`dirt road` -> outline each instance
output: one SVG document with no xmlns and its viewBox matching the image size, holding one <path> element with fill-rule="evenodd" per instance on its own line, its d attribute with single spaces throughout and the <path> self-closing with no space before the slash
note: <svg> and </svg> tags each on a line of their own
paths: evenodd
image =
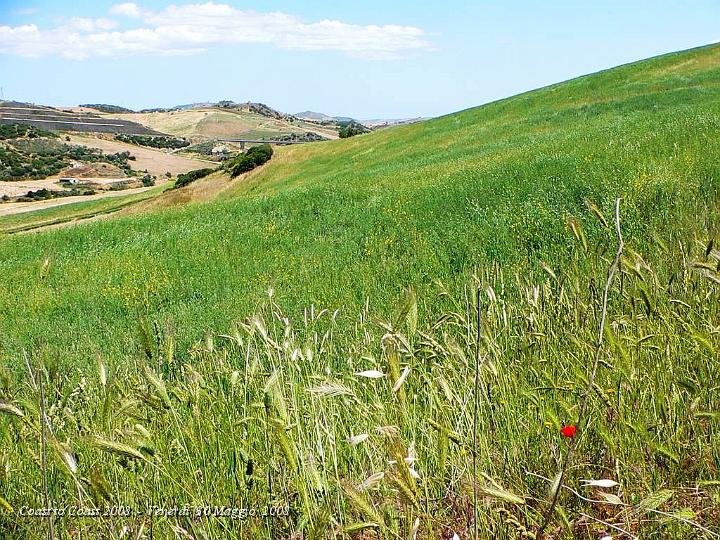
<svg viewBox="0 0 720 540">
<path fill-rule="evenodd" d="M 84 202 L 106 198 L 120 197 L 145 192 L 153 187 L 142 187 L 138 188 L 116 191 L 107 191 L 98 193 L 94 195 L 80 196 L 72 196 L 46 200 L 30 202 L 4 203 L 0 204 L 0 217 L 50 208 L 80 202 Z"/>
</svg>

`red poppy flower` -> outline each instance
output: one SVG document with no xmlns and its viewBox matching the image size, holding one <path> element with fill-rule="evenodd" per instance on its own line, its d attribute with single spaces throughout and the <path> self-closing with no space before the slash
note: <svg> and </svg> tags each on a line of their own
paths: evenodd
<svg viewBox="0 0 720 540">
<path fill-rule="evenodd" d="M 568 425 L 561 428 L 560 433 L 565 437 L 571 438 L 575 436 L 577 431 L 577 430 L 576 426 L 572 425 Z"/>
</svg>

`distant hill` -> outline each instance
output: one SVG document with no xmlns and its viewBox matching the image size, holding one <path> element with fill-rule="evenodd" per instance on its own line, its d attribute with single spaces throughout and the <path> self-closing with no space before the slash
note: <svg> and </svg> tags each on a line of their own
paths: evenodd
<svg viewBox="0 0 720 540">
<path fill-rule="evenodd" d="M 372 130 L 401 124 L 405 124 L 417 122 L 429 119 L 420 117 L 412 118 L 369 119 L 367 120 L 357 120 L 351 117 L 337 116 L 332 116 L 322 113 L 309 110 L 293 114 L 297 118 L 315 122 L 328 123 L 347 124 L 353 122 L 360 124 Z"/>
<path fill-rule="evenodd" d="M 208 140 L 228 138 L 273 139 L 283 136 L 296 136 L 306 138 L 308 132 L 314 133 L 320 137 L 332 139 L 338 137 L 338 126 L 334 124 L 326 125 L 301 119 L 278 111 L 264 104 L 251 102 L 243 103 L 236 103 L 228 101 L 221 101 L 210 105 L 202 104 L 178 106 L 171 109 L 155 109 L 132 113 L 115 114 L 105 117 L 109 120 L 121 119 L 140 123 L 150 129 L 178 137 L 188 138 L 196 142 Z"/>
<path fill-rule="evenodd" d="M 94 109 L 100 112 L 109 113 L 128 113 L 135 112 L 131 109 L 120 106 L 109 104 L 80 104 L 79 107 L 89 108 Z"/>
<path fill-rule="evenodd" d="M 218 104 L 214 102 L 197 102 L 195 103 L 178 105 L 168 110 L 187 110 L 192 109 L 212 107 Z"/>
<path fill-rule="evenodd" d="M 199 103 L 184 104 L 171 107 L 158 107 L 142 109 L 137 112 L 141 113 L 164 112 L 198 109 L 217 106 L 217 103 L 213 102 L 197 102 Z M 128 112 L 134 112 L 133 110 Z"/>
<path fill-rule="evenodd" d="M 238 103 L 228 100 L 223 100 L 218 102 L 201 102 L 188 104 L 178 105 L 168 108 L 155 108 L 143 109 L 138 112 L 142 113 L 165 112 L 215 108 L 240 110 L 239 111 L 256 113 L 269 118 L 287 120 L 293 120 L 295 116 L 281 112 L 263 103 L 257 102 L 248 102 Z M 134 112 L 129 109 L 124 111 L 106 111 L 109 112 Z"/>
<path fill-rule="evenodd" d="M 312 111 L 302 111 L 304 112 L 295 113 L 294 116 L 298 118 L 317 121 L 330 121 L 334 119 L 334 118 L 326 114 Z"/>
<path fill-rule="evenodd" d="M 347 123 L 352 122 L 357 120 L 350 117 L 338 116 L 330 116 L 326 114 L 318 112 L 310 111 L 305 111 L 297 113 L 293 115 L 294 117 L 312 121 L 323 122 L 330 122 Z"/>
<path fill-rule="evenodd" d="M 235 108 L 243 111 L 256 113 L 269 118 L 288 120 L 295 120 L 294 116 L 289 114 L 280 112 L 262 103 L 256 102 L 247 102 L 243 103 L 230 105 L 228 108 Z"/>
<path fill-rule="evenodd" d="M 160 135 L 161 133 L 130 120 L 122 119 L 109 119 L 90 112 L 81 112 L 67 111 L 45 106 L 18 102 L 10 102 L 0 101 L 0 124 L 23 124 L 30 125 L 53 131 L 68 131 L 114 133 L 119 133 L 141 135 Z"/>
<path fill-rule="evenodd" d="M 415 118 L 389 119 L 374 119 L 362 120 L 361 123 L 372 130 L 398 125 L 414 123 L 429 119 L 430 118 L 417 117 Z"/>
</svg>

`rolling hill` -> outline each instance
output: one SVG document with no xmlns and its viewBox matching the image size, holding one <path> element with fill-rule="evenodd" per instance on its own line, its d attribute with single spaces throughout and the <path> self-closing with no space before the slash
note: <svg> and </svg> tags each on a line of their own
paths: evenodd
<svg viewBox="0 0 720 540">
<path fill-rule="evenodd" d="M 439 118 L 334 141 L 280 148 L 267 164 L 233 181 L 219 173 L 110 219 L 0 240 L 0 327 L 11 403 L 4 406 L 15 428 L 0 431 L 7 448 L 23 445 L 2 485 L 2 502 L 17 506 L 42 499 L 40 469 L 34 461 L 38 445 L 23 422 L 37 416 L 24 353 L 47 371 L 59 439 L 53 490 L 73 498 L 79 484 L 101 499 L 104 492 L 128 494 L 121 504 L 135 504 L 161 493 L 171 501 L 289 501 L 289 519 L 248 518 L 231 531 L 234 537 L 328 537 L 429 538 L 471 537 L 474 501 L 479 500 L 479 537 L 532 538 L 546 520 L 548 492 L 572 439 L 559 428 L 578 425 L 576 455 L 545 538 L 598 538 L 627 529 L 627 536 L 711 539 L 720 523 L 718 381 L 720 377 L 720 254 L 716 243 L 720 229 L 720 45 L 713 45 L 633 63 Z M 248 119 L 230 111 L 192 110 L 156 116 L 131 115 L 154 129 L 177 135 L 220 136 Z M 625 247 L 616 280 L 609 285 L 608 323 L 600 329 L 603 289 L 616 249 L 612 204 L 618 196 Z M 228 522 L 164 520 L 157 527 L 187 526 L 197 538 L 231 535 Z M 99 532 L 101 520 L 86 525 Z"/>
<path fill-rule="evenodd" d="M 351 122 L 356 120 L 350 117 L 340 116 L 330 116 L 323 113 L 315 112 L 309 110 L 293 114 L 296 118 L 308 120 L 318 122 L 337 122 L 346 123 Z"/>
<path fill-rule="evenodd" d="M 59 247 L 71 238 L 94 244 L 93 257 L 101 268 L 111 259 L 117 262 L 121 290 L 139 286 L 121 267 L 160 269 L 145 256 L 166 250 L 163 243 L 178 241 L 172 266 L 162 266 L 169 279 L 163 293 L 179 302 L 194 288 L 221 300 L 209 319 L 221 325 L 239 308 L 251 306 L 270 284 L 298 308 L 312 301 L 325 305 L 339 305 L 371 296 L 378 307 L 390 307 L 403 287 L 439 279 L 462 279 L 466 271 L 491 261 L 512 262 L 563 259 L 573 250 L 566 223 L 567 215 L 586 216 L 585 197 L 606 208 L 614 196 L 625 197 L 624 214 L 628 236 L 643 245 L 651 234 L 670 234 L 693 221 L 715 220 L 717 148 L 714 138 L 718 106 L 718 46 L 714 46 L 629 65 L 433 120 L 343 140 L 279 149 L 269 164 L 223 191 L 226 200 L 32 237 L 4 239 L 6 282 L 33 289 L 9 253 L 23 253 L 22 261 L 42 258 L 44 252 L 54 252 L 58 265 L 70 271 L 81 252 Z M 110 296 L 96 304 L 83 292 L 89 311 L 71 324 L 78 330 L 101 324 L 104 308 L 121 308 Z M 191 131 L 179 115 L 163 117 L 162 131 L 183 135 Z M 213 275 L 204 275 L 192 245 L 217 261 Z M 111 276 L 96 272 L 80 281 L 99 291 Z M 57 300 L 71 312 L 76 298 L 66 284 Z M 207 304 L 192 302 L 183 324 L 206 312 Z M 131 242 L 138 228 L 164 231 L 161 236 Z M 220 239 L 206 226 L 224 224 Z M 4 324 L 24 315 L 20 308 Z M 180 267 L 192 272 L 180 281 Z M 236 256 L 247 261 L 240 268 L 235 265 Z M 207 111 L 192 111 L 202 119 Z M 225 295 L 237 285 L 239 292 Z M 315 279 L 319 268 L 324 278 Z"/>
<path fill-rule="evenodd" d="M 337 138 L 337 126 L 324 126 L 278 113 L 267 107 L 262 108 L 257 104 L 236 104 L 236 107 L 201 106 L 150 112 L 131 113 L 104 115 L 109 120 L 119 120 L 136 122 L 150 129 L 176 136 L 202 140 L 222 138 L 271 139 L 277 136 L 312 132 L 327 138 Z"/>
<path fill-rule="evenodd" d="M 158 134 L 151 129 L 130 120 L 117 119 L 107 119 L 94 112 L 63 110 L 51 107 L 6 101 L 0 101 L 0 124 L 13 124 L 22 123 L 50 130 L 65 131 L 115 133 L 146 135 Z"/>
</svg>

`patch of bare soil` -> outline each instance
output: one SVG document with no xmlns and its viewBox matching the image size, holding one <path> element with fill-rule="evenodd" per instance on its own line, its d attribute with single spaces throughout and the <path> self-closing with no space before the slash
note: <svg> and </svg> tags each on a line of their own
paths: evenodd
<svg viewBox="0 0 720 540">
<path fill-rule="evenodd" d="M 146 172 L 159 178 L 169 172 L 173 176 L 193 170 L 208 167 L 208 162 L 171 153 L 160 149 L 148 148 L 94 135 L 84 134 L 63 134 L 63 139 L 68 138 L 70 143 L 99 149 L 106 153 L 128 152 L 136 159 L 129 162 L 132 169 L 141 172 Z"/>
</svg>

